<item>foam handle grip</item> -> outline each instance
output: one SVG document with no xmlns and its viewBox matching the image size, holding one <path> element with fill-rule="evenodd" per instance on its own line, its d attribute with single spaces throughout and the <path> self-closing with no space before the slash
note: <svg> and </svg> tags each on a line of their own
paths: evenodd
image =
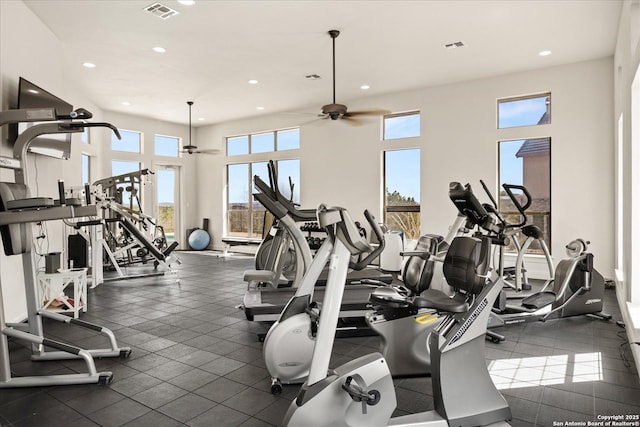
<svg viewBox="0 0 640 427">
<path fill-rule="evenodd" d="M 66 205 L 66 201 L 64 184 L 64 180 L 60 179 L 59 181 L 58 179 L 58 188 L 60 204 L 62 206 Z"/>
<path fill-rule="evenodd" d="M 91 197 L 90 186 L 89 184 L 85 184 L 85 196 L 86 204 L 87 206 L 91 205 Z"/>
</svg>

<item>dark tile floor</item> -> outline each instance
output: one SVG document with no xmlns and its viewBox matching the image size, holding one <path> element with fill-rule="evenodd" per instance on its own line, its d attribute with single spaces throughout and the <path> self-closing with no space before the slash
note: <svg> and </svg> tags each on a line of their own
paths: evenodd
<svg viewBox="0 0 640 427">
<path fill-rule="evenodd" d="M 179 284 L 161 278 L 111 282 L 89 291 L 89 311 L 81 318 L 112 328 L 121 345 L 131 346 L 133 351 L 130 359 L 104 359 L 96 361 L 99 369 L 114 372 L 114 381 L 109 386 L 91 385 L 0 390 L 0 426 L 177 426 L 277 426 L 297 391 L 298 386 L 286 386 L 282 396 L 270 394 L 270 383 L 256 333 L 268 330 L 266 325 L 249 322 L 236 307 L 241 303 L 245 288 L 241 279 L 243 270 L 251 268 L 252 260 L 248 258 L 219 259 L 206 253 L 183 253 Z M 513 326 L 499 329 L 508 339 L 500 344 L 487 343 L 486 357 L 494 379 L 510 404 L 516 426 L 552 426 L 554 421 L 595 421 L 599 415 L 640 414 L 640 385 L 635 367 L 627 367 L 620 356 L 621 328 L 614 322 L 620 318 L 613 289 L 606 290 L 606 310 L 614 315 L 614 320 L 605 322 L 584 317 Z M 430 378 L 396 379 L 398 414 L 432 409 Z M 31 363 L 26 349 L 14 342 L 11 346 L 12 369 L 16 375 L 72 372 L 82 365 L 76 361 Z M 337 339 L 333 353 L 332 367 L 376 350 L 377 337 Z M 46 322 L 45 335 L 86 347 L 97 347 L 102 339 L 83 329 Z"/>
</svg>

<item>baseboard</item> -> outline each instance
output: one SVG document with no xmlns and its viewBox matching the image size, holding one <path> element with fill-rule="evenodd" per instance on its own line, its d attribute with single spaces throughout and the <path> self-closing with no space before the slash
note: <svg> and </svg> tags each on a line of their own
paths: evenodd
<svg viewBox="0 0 640 427">
<path fill-rule="evenodd" d="M 632 303 L 624 300 L 624 293 L 620 282 L 617 282 L 616 294 L 628 339 L 631 351 L 636 367 L 637 371 L 640 375 L 640 343 L 640 330 L 640 303 Z M 637 380 L 640 382 L 640 376 Z"/>
</svg>

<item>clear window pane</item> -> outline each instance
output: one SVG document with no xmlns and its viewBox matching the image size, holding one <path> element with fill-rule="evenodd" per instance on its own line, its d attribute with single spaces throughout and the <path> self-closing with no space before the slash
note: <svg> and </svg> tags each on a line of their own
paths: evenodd
<svg viewBox="0 0 640 427">
<path fill-rule="evenodd" d="M 90 183 L 90 158 L 87 154 L 82 154 L 82 160 L 81 168 L 82 170 L 81 175 L 82 173 L 81 181 L 82 185 L 89 183 Z"/>
<path fill-rule="evenodd" d="M 296 149 L 300 148 L 300 129 L 290 129 L 290 130 L 277 131 L 277 150 L 280 151 Z"/>
<path fill-rule="evenodd" d="M 420 136 L 420 112 L 408 114 L 385 116 L 384 119 L 384 126 L 383 139 L 385 140 L 407 138 Z"/>
<path fill-rule="evenodd" d="M 163 227 L 167 242 L 171 242 L 175 240 L 175 194 L 176 172 L 174 169 L 160 169 L 156 171 L 157 183 L 158 211 L 158 224 Z"/>
<path fill-rule="evenodd" d="M 81 142 L 87 144 L 90 142 L 90 128 L 84 128 L 84 129 L 81 135 Z"/>
<path fill-rule="evenodd" d="M 154 154 L 158 156 L 163 156 L 178 157 L 179 147 L 179 138 L 165 136 L 155 135 L 154 140 Z"/>
<path fill-rule="evenodd" d="M 117 201 L 126 207 L 137 210 L 139 209 L 138 203 L 140 203 L 140 194 L 139 196 L 140 189 L 139 184 L 135 184 L 132 192 L 131 188 L 128 189 L 128 184 L 119 184 L 117 187 L 122 189 L 121 196 L 122 194 L 122 199 Z M 119 161 L 114 160 L 112 163 L 112 176 L 116 176 L 139 171 L 141 168 L 139 162 Z"/>
<path fill-rule="evenodd" d="M 241 155 L 245 155 L 249 153 L 249 137 L 246 135 L 244 136 L 227 138 L 227 156 Z"/>
<path fill-rule="evenodd" d="M 550 138 L 535 138 L 537 139 L 503 141 L 499 143 L 499 179 L 500 185 L 499 210 L 508 222 L 512 223 L 521 221 L 521 217 L 515 206 L 501 186 L 505 183 L 525 186 L 532 198 L 532 202 L 526 213 L 528 219 L 527 223 L 537 225 L 543 232 L 545 241 L 550 249 L 551 231 L 551 188 L 550 184 L 551 170 Z M 543 254 L 535 241 L 528 253 Z M 513 193 L 524 202 L 524 195 L 520 193 Z M 524 240 L 523 236 L 518 236 L 520 241 Z"/>
<path fill-rule="evenodd" d="M 228 165 L 228 237 L 248 237 L 249 233 L 249 164 Z"/>
<path fill-rule="evenodd" d="M 391 230 L 399 230 L 404 232 L 407 239 L 417 239 L 420 234 L 420 149 L 386 151 L 384 156 L 385 210 L 385 222 Z"/>
<path fill-rule="evenodd" d="M 550 93 L 538 96 L 525 98 L 498 100 L 498 128 L 506 128 L 535 125 L 547 124 L 551 122 L 550 102 Z"/>
<path fill-rule="evenodd" d="M 255 238 L 262 238 L 263 228 L 266 209 L 260 202 L 252 198 L 253 201 L 252 206 L 252 228 L 250 237 Z M 268 170 L 268 162 L 257 162 L 251 164 L 252 174 L 252 184 L 253 182 L 253 177 L 257 175 L 260 178 L 267 183 L 269 183 Z"/>
<path fill-rule="evenodd" d="M 251 135 L 251 153 L 274 152 L 274 132 L 269 132 L 265 133 Z"/>
<path fill-rule="evenodd" d="M 111 140 L 111 144 L 112 150 L 117 151 L 140 153 L 141 151 L 141 133 L 133 131 L 120 130 L 120 132 L 122 139 L 118 140 L 116 136 L 112 132 Z"/>
<path fill-rule="evenodd" d="M 278 181 L 278 187 L 283 196 L 295 203 L 300 203 L 300 159 L 293 159 L 291 160 L 281 160 L 277 161 Z M 292 198 L 291 187 L 290 181 L 293 185 L 293 196 Z"/>
</svg>

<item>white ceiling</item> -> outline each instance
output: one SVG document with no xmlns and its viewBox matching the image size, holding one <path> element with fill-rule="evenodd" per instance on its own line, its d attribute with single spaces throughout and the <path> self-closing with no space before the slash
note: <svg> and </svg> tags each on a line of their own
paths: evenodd
<svg viewBox="0 0 640 427">
<path fill-rule="evenodd" d="M 337 40 L 337 102 L 342 103 L 369 96 L 610 56 L 614 52 L 621 2 L 617 0 L 582 0 L 316 1 L 226 1 L 198 0 L 190 7 L 173 0 L 161 0 L 163 4 L 180 12 L 176 16 L 163 20 L 142 10 L 154 1 L 112 0 L 59 1 L 25 0 L 26 4 L 62 42 L 66 75 L 100 108 L 185 124 L 189 118 L 186 101 L 193 100 L 194 126 L 277 112 L 305 111 L 319 112 L 322 105 L 331 103 L 331 39 L 326 32 L 332 28 L 342 31 Z M 444 49 L 443 44 L 463 41 L 467 47 L 452 50 Z M 167 51 L 161 54 L 151 51 L 154 46 L 163 46 Z M 304 77 L 314 73 L 321 75 L 321 80 L 309 80 Z M 552 50 L 551 56 L 540 57 L 538 51 Z M 95 69 L 83 68 L 83 62 L 96 63 Z M 372 86 L 367 92 L 359 88 L 364 83 Z M 258 85 L 247 84 L 248 79 L 259 79 Z"/>
</svg>

